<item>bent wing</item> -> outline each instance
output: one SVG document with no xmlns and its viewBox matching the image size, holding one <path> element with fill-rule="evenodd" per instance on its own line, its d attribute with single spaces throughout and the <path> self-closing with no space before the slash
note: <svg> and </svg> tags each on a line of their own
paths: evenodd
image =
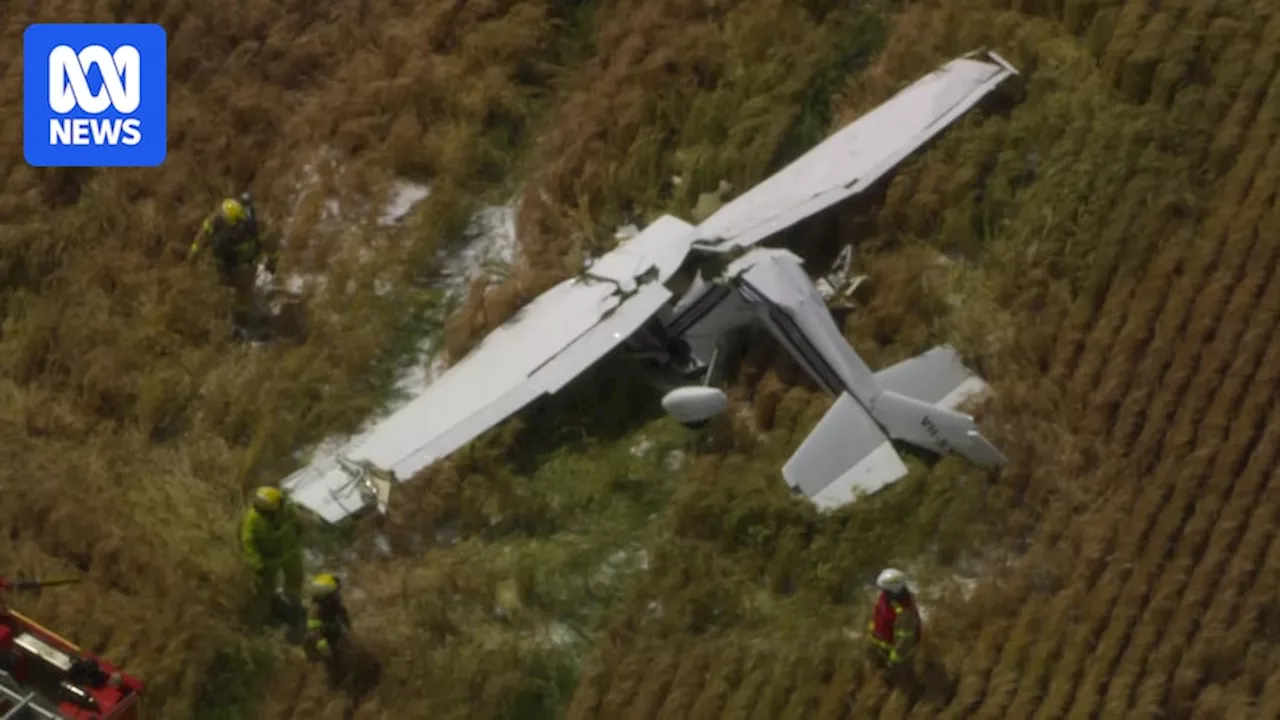
<svg viewBox="0 0 1280 720">
<path fill-rule="evenodd" d="M 575 278 L 561 283 L 533 301 L 403 407 L 379 421 L 342 454 L 354 462 L 366 461 L 393 474 L 401 482 L 462 446 L 544 394 L 556 392 L 625 341 L 672 296 L 661 284 L 646 284 L 627 297 L 619 294 L 613 283 Z M 287 478 L 284 485 L 293 499 L 329 522 L 336 522 L 362 509 L 370 502 L 341 467 L 305 468 Z"/>
<path fill-rule="evenodd" d="M 674 216 L 664 214 L 645 227 L 643 231 L 600 258 L 591 265 L 588 271 L 592 276 L 616 282 L 626 290 L 652 270 L 658 282 L 665 282 L 678 271 L 688 255 L 694 240 L 694 226 Z"/>
<path fill-rule="evenodd" d="M 699 248 L 718 251 L 745 248 L 786 229 L 800 221 L 861 192 L 946 128 L 1017 71 L 996 53 L 987 52 L 987 61 L 966 57 L 955 59 L 919 80 L 851 124 L 847 125 L 768 179 L 728 203 L 698 226 Z"/>
</svg>

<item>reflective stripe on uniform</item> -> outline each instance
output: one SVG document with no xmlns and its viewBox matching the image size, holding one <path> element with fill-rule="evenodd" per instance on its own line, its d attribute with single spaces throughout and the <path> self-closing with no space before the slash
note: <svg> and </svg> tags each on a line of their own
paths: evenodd
<svg viewBox="0 0 1280 720">
<path fill-rule="evenodd" d="M 875 627 L 874 622 L 868 624 L 868 637 L 871 643 L 878 648 L 884 651 L 888 651 L 892 650 L 893 646 L 891 643 L 881 639 L 875 635 Z"/>
<path fill-rule="evenodd" d="M 911 637 L 915 635 L 915 627 L 914 623 L 910 623 L 904 629 L 895 620 L 894 631 L 894 636 L 898 639 Z M 904 612 L 904 608 L 897 603 L 891 601 L 891 605 L 895 613 L 895 616 L 899 616 Z"/>
</svg>

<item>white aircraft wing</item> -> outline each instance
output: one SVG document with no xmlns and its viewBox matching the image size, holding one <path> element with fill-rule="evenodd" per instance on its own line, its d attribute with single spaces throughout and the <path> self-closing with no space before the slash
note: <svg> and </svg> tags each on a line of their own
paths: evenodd
<svg viewBox="0 0 1280 720">
<path fill-rule="evenodd" d="M 656 278 L 674 271 L 674 258 L 686 252 L 690 226 L 671 217 L 672 222 L 659 222 L 596 262 L 586 278 L 569 279 L 540 296 L 486 338 L 475 349 L 404 406 L 379 421 L 340 454 L 355 463 L 366 461 L 403 481 L 482 434 L 542 395 L 556 392 L 616 348 L 671 299 L 671 293 Z M 329 522 L 336 522 L 370 504 L 368 498 L 340 466 L 304 467 L 282 483 L 295 500 Z M 655 276 L 641 285 L 640 276 Z"/>
<path fill-rule="evenodd" d="M 647 284 L 625 299 L 617 294 L 613 285 L 602 281 L 586 282 L 575 279 L 553 288 L 493 334 L 406 405 L 380 421 L 357 443 L 342 454 L 355 463 L 365 461 L 390 472 L 402 482 L 474 439 L 541 396 L 558 391 L 627 339 L 672 296 L 668 290 L 660 284 Z M 336 522 L 364 508 L 370 501 L 339 466 L 325 469 L 305 468 L 287 478 L 283 485 L 295 500 L 329 522 Z"/>
<path fill-rule="evenodd" d="M 984 60 L 967 57 L 957 58 L 919 80 L 867 114 L 848 125 L 769 178 L 722 207 L 697 227 L 698 248 L 721 251 L 748 247 L 866 189 L 952 123 L 1017 71 L 995 52 L 987 52 Z"/>
</svg>

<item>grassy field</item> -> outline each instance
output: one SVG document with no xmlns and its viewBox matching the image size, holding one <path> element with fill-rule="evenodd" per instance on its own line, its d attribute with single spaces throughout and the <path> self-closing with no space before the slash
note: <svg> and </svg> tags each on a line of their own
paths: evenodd
<svg viewBox="0 0 1280 720">
<path fill-rule="evenodd" d="M 0 8 L 12 46 L 30 21 L 161 21 L 170 32 L 170 157 L 158 170 L 33 170 L 22 162 L 17 114 L 0 119 L 0 302 L 0 434 L 9 460 L 1 470 L 6 574 L 86 573 L 86 585 L 16 600 L 16 605 L 149 681 L 151 718 L 545 718 L 1178 717 L 1273 717 L 1280 714 L 1277 454 L 1280 450 L 1277 240 L 1270 236 L 1280 184 L 1280 8 L 1254 0 L 967 0 L 869 3 L 683 0 L 271 3 L 97 3 L 63 0 Z M 877 198 L 799 231 L 796 242 L 815 262 L 856 239 L 859 268 L 876 279 L 875 299 L 846 322 L 848 338 L 875 368 L 949 340 L 994 386 L 979 419 L 1012 462 L 993 476 L 950 457 L 871 499 L 826 515 L 787 495 L 776 469 L 830 403 L 774 345 L 755 342 L 731 384 L 736 411 L 699 437 L 658 416 L 655 397 L 617 373 L 598 372 L 404 486 L 390 517 L 319 538 L 347 571 L 360 641 L 382 669 L 361 693 L 339 692 L 271 637 L 246 637 L 237 616 L 248 583 L 233 536 L 247 489 L 290 470 L 294 450 L 355 425 L 387 397 L 392 375 L 419 336 L 438 331 L 455 357 L 584 257 L 608 246 L 617 224 L 690 209 L 723 178 L 740 191 L 942 61 L 986 44 L 1024 73 L 1007 101 L 973 113 L 900 171 Z M 251 352 L 230 344 L 225 302 L 210 268 L 189 268 L 181 255 L 203 212 L 247 185 L 287 240 L 282 270 L 329 273 L 328 289 L 310 296 L 308 341 Z M 519 183 L 522 262 L 505 281 L 473 292 L 446 324 L 423 280 L 478 206 L 506 198 Z M 859 641 L 875 572 L 888 563 L 911 568 L 929 614 L 916 687 L 892 687 L 865 663 Z M 396 175 L 432 182 L 432 194 L 405 228 L 321 221 L 323 200 L 370 206 Z M 0 88 L 18 98 L 22 65 L 15 52 L 0 58 Z M 320 185 L 300 191 L 296 179 L 321 156 Z"/>
</svg>

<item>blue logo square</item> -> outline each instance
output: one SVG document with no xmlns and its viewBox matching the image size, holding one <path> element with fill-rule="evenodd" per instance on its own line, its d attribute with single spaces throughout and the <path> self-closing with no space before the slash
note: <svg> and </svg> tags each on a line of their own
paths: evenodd
<svg viewBox="0 0 1280 720">
<path fill-rule="evenodd" d="M 32 24 L 25 30 L 23 44 L 24 82 L 24 154 L 29 165 L 41 167 L 153 167 L 161 164 L 167 156 L 167 34 L 159 24 Z"/>
</svg>

